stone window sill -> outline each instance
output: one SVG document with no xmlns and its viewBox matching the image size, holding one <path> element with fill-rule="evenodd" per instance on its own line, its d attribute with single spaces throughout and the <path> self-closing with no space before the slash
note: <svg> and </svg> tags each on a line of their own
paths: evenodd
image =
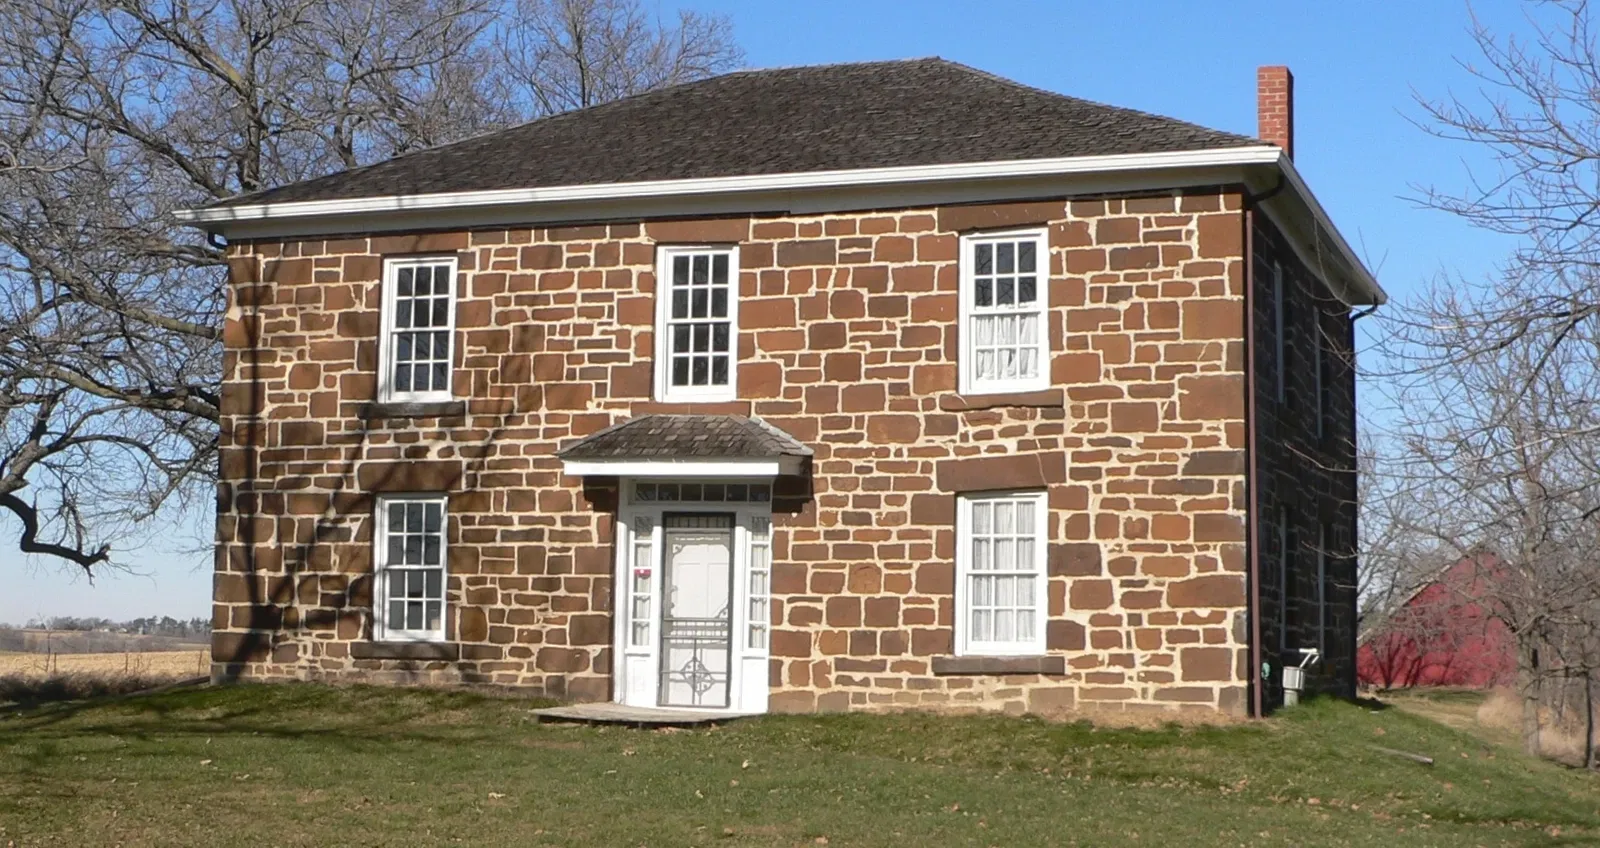
<svg viewBox="0 0 1600 848">
<path fill-rule="evenodd" d="M 376 642 L 369 641 L 351 643 L 351 657 L 357 659 L 389 659 L 457 661 L 460 657 L 460 646 L 455 643 L 415 642 Z"/>
<path fill-rule="evenodd" d="M 931 662 L 932 672 L 936 675 L 995 675 L 1018 674 L 1066 674 L 1065 656 L 934 656 Z"/>
<path fill-rule="evenodd" d="M 1064 393 L 1059 387 L 1042 390 L 993 394 L 971 394 L 947 393 L 939 396 L 939 407 L 945 411 L 966 411 L 996 408 L 1063 408 L 1065 404 Z"/>
<path fill-rule="evenodd" d="M 364 405 L 361 416 L 366 419 L 401 418 L 457 417 L 466 415 L 466 404 L 464 400 L 417 402 L 372 402 Z"/>
</svg>

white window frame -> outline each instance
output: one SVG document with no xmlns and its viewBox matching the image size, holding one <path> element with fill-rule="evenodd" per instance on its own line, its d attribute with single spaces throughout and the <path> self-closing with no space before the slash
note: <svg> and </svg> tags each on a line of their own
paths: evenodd
<svg viewBox="0 0 1600 848">
<path fill-rule="evenodd" d="M 740 290 L 739 249 L 737 245 L 698 245 L 694 246 L 658 246 L 656 268 L 656 296 L 654 397 L 657 402 L 708 402 L 731 401 L 736 399 L 739 360 L 739 329 L 738 310 Z M 729 299 L 727 320 L 729 324 L 729 372 L 727 386 L 687 386 L 675 387 L 671 385 L 672 355 L 669 329 L 671 321 L 672 260 L 680 255 L 723 254 L 729 256 Z"/>
<path fill-rule="evenodd" d="M 1275 347 L 1276 400 L 1281 403 L 1287 400 L 1287 355 L 1285 287 L 1281 265 L 1274 261 L 1273 270 L 1274 329 Z"/>
<path fill-rule="evenodd" d="M 452 255 L 385 258 L 383 267 L 379 349 L 378 398 L 380 402 L 431 402 L 452 400 L 455 344 L 456 304 L 459 297 L 458 258 Z M 448 277 L 451 287 L 445 327 L 448 363 L 445 389 L 425 392 L 395 390 L 393 371 L 397 330 L 395 326 L 397 310 L 398 271 L 403 268 L 433 267 L 441 264 L 449 266 Z"/>
<path fill-rule="evenodd" d="M 958 495 L 956 525 L 955 640 L 955 653 L 959 656 L 1041 656 L 1046 654 L 1046 632 L 1048 617 L 1048 506 L 1045 491 L 1038 490 L 975 493 Z M 1035 511 L 1035 529 L 1033 573 L 1036 582 L 1034 595 L 1035 615 L 1033 638 L 1025 641 L 1001 642 L 982 642 L 971 639 L 970 579 L 974 572 L 972 568 L 972 505 L 977 502 L 994 500 L 1032 501 Z M 980 574 L 1008 573 L 985 571 Z"/>
<path fill-rule="evenodd" d="M 1050 387 L 1050 286 L 1051 258 L 1046 229 L 1024 229 L 1009 231 L 964 234 L 960 239 L 959 278 L 958 379 L 960 392 L 964 394 L 994 394 L 1043 390 Z M 973 327 L 975 314 L 975 249 L 979 244 L 999 242 L 1017 242 L 1031 239 L 1036 245 L 1039 330 L 1036 346 L 1038 367 L 1036 375 L 1030 378 L 1006 380 L 979 380 L 974 373 L 975 354 L 972 348 L 975 338 Z M 1016 314 L 1027 314 L 1017 309 Z"/>
<path fill-rule="evenodd" d="M 449 520 L 448 497 L 440 494 L 399 494 L 379 496 L 374 510 L 373 543 L 373 591 L 374 607 L 372 613 L 373 640 L 381 642 L 448 642 L 450 619 L 448 552 Z M 388 620 L 389 605 L 387 572 L 390 567 L 388 560 L 388 508 L 395 503 L 431 503 L 440 505 L 442 515 L 440 537 L 440 626 L 435 630 L 411 630 L 390 627 Z"/>
</svg>

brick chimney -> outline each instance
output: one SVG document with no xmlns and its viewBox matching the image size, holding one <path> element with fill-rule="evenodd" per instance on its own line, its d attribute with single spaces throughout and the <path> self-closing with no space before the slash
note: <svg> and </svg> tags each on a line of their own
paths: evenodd
<svg viewBox="0 0 1600 848">
<path fill-rule="evenodd" d="M 1294 125 L 1293 78 L 1287 66 L 1260 66 L 1258 70 L 1258 137 L 1264 141 L 1279 146 L 1292 160 L 1294 152 Z"/>
</svg>

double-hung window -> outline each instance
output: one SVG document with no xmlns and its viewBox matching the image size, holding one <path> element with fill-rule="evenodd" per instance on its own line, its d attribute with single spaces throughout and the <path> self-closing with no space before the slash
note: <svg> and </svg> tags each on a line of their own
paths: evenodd
<svg viewBox="0 0 1600 848">
<path fill-rule="evenodd" d="M 386 260 L 383 285 L 382 334 L 380 341 L 380 399 L 386 401 L 437 401 L 451 399 L 456 260 L 452 257 L 436 258 L 396 258 Z"/>
<path fill-rule="evenodd" d="M 375 591 L 374 638 L 381 641 L 442 641 L 446 640 L 445 609 L 446 561 L 445 557 L 446 499 L 442 496 L 385 496 L 378 500 L 374 538 Z"/>
<path fill-rule="evenodd" d="M 964 495 L 958 499 L 957 519 L 956 652 L 963 655 L 1042 655 L 1045 651 L 1047 513 L 1045 492 L 1028 492 Z"/>
<path fill-rule="evenodd" d="M 732 246 L 711 248 L 664 247 L 659 249 L 656 342 L 656 394 L 659 401 L 698 401 L 733 400 L 736 396 L 738 251 Z"/>
<path fill-rule="evenodd" d="M 1049 254 L 1044 230 L 995 234 L 975 234 L 962 237 L 960 267 L 961 349 L 959 359 L 960 390 L 965 393 L 987 393 L 1040 390 L 1049 387 L 1049 335 L 1047 326 Z"/>
</svg>

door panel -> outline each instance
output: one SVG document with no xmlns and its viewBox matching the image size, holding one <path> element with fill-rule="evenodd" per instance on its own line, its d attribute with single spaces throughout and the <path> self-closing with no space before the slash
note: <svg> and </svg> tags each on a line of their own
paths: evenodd
<svg viewBox="0 0 1600 848">
<path fill-rule="evenodd" d="M 661 621 L 659 705 L 729 708 L 730 704 L 734 522 L 730 514 L 665 514 L 663 522 L 663 571 L 661 587 Z"/>
</svg>

